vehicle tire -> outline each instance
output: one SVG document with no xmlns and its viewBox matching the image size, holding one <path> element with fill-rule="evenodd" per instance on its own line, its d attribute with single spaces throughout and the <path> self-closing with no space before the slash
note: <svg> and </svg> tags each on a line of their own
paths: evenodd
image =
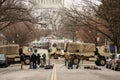
<svg viewBox="0 0 120 80">
<path fill-rule="evenodd" d="M 76 58 L 74 59 L 73 60 L 73 64 L 75 65 L 79 64 L 80 60 L 81 59 Z"/>
<path fill-rule="evenodd" d="M 7 62 L 4 64 L 4 67 L 8 67 L 9 66 Z"/>
<path fill-rule="evenodd" d="M 99 64 L 100 66 L 104 66 L 106 64 L 106 60 L 102 58 L 102 59 L 99 60 Z"/>
<path fill-rule="evenodd" d="M 24 62 L 27 66 L 28 65 L 30 64 L 30 58 L 26 58 Z"/>
</svg>

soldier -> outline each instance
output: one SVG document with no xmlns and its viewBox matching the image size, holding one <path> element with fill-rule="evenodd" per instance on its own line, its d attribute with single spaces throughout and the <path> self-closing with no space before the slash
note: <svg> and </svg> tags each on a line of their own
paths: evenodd
<svg viewBox="0 0 120 80">
<path fill-rule="evenodd" d="M 65 67 L 68 63 L 69 57 L 69 54 L 67 53 L 65 53 Z"/>
<path fill-rule="evenodd" d="M 42 55 L 43 59 L 43 63 L 46 64 L 46 54 L 45 53 Z"/>
<path fill-rule="evenodd" d="M 36 65 L 37 59 L 36 52 L 37 54 L 37 49 L 35 49 L 33 54 L 31 56 L 31 60 L 33 68 L 34 69 L 38 68 L 37 67 Z"/>
<path fill-rule="evenodd" d="M 37 54 L 37 64 L 39 67 L 40 63 L 40 56 L 41 58 L 40 54 Z"/>
<path fill-rule="evenodd" d="M 19 48 L 19 53 L 21 65 L 21 70 L 23 70 L 24 60 L 24 55 L 22 47 Z"/>
</svg>

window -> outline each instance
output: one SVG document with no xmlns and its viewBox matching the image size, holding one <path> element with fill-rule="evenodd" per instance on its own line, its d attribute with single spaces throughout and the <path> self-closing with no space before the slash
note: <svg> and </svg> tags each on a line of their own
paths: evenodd
<svg viewBox="0 0 120 80">
<path fill-rule="evenodd" d="M 32 52 L 32 48 L 28 48 L 28 52 Z"/>
</svg>

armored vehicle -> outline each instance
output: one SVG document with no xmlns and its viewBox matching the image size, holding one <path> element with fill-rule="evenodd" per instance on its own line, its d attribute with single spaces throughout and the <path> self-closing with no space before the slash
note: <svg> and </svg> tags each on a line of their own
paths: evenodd
<svg viewBox="0 0 120 80">
<path fill-rule="evenodd" d="M 10 44 L 8 45 L 0 45 L 0 54 L 4 54 L 6 56 L 6 60 L 8 60 L 5 62 L 9 63 L 16 62 L 16 61 L 20 61 L 19 54 L 18 49 L 19 51 L 19 45 L 17 44 Z"/>
<path fill-rule="evenodd" d="M 6 60 L 6 62 L 10 64 L 11 63 L 19 62 L 20 61 L 19 50 L 19 45 L 17 44 L 10 44 L 8 45 L 1 45 L 0 48 L 0 54 L 5 54 L 7 62 Z M 31 47 L 23 46 L 22 48 L 23 50 L 25 62 L 25 64 L 29 64 L 30 62 L 30 57 L 33 52 L 33 48 Z"/>
<path fill-rule="evenodd" d="M 51 47 L 49 50 L 49 57 L 52 58 L 53 56 L 54 59 L 58 59 L 58 57 L 64 57 L 64 52 L 63 54 L 62 50 L 55 47 Z"/>
<path fill-rule="evenodd" d="M 110 57 L 109 56 L 109 50 L 107 46 L 105 47 L 106 46 L 96 47 L 94 43 L 80 43 L 70 42 L 72 43 L 67 43 L 65 49 L 65 55 L 66 53 L 70 55 L 68 56 L 71 57 L 74 55 L 74 57 L 76 54 L 76 57 L 73 58 L 75 59 L 70 59 L 70 58 L 68 59 L 73 61 L 70 61 L 74 63 L 72 64 L 76 64 L 80 61 L 78 60 L 83 60 L 94 61 L 96 65 L 103 66 L 106 64 L 106 58 Z"/>
<path fill-rule="evenodd" d="M 22 49 L 23 49 L 24 57 L 24 63 L 28 65 L 29 63 L 30 65 L 30 58 L 33 52 L 33 47 L 27 46 L 23 46 Z"/>
</svg>

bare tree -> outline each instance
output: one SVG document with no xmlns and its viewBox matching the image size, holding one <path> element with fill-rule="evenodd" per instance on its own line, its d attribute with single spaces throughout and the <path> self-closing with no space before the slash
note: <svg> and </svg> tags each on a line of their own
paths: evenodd
<svg viewBox="0 0 120 80">
<path fill-rule="evenodd" d="M 81 8 L 79 7 L 82 7 L 78 4 L 77 6 L 72 6 L 72 8 L 66 9 L 64 9 L 65 16 L 67 16 L 66 18 L 68 23 L 66 23 L 68 27 L 68 24 L 72 24 L 73 20 L 74 22 L 75 20 L 78 25 L 79 23 L 79 27 L 83 27 L 83 30 L 87 30 L 88 29 L 88 31 L 86 31 L 86 33 L 89 32 L 89 31 L 95 34 L 92 34 L 92 36 L 97 36 L 98 33 L 100 33 L 110 40 L 117 46 L 119 52 L 120 42 L 120 38 L 119 33 L 120 35 L 119 19 L 120 21 L 119 17 L 120 15 L 118 14 L 120 10 L 119 6 L 120 0 L 99 0 L 99 4 L 94 3 L 89 0 L 84 0 L 84 4 L 85 3 L 83 7 Z"/>
<path fill-rule="evenodd" d="M 44 9 L 42 10 L 41 11 L 39 17 L 39 21 L 40 19 L 39 23 L 41 23 L 41 27 L 40 25 L 41 28 L 51 29 L 52 30 L 52 34 L 56 35 L 56 37 L 59 33 L 58 32 L 61 26 L 60 19 L 61 21 L 61 17 L 59 13 L 58 14 L 59 10 L 55 9 Z"/>
<path fill-rule="evenodd" d="M 44 37 L 42 36 L 46 37 L 51 34 L 52 34 L 52 30 L 47 28 L 35 28 L 35 39 L 40 40 L 40 37 Z"/>
<path fill-rule="evenodd" d="M 33 24 L 40 24 L 36 21 L 38 21 L 38 17 L 34 16 L 33 12 L 34 10 L 34 5 L 33 3 L 29 3 L 33 6 L 29 6 L 29 7 L 25 5 L 25 0 L 0 0 L 0 33 L 4 35 L 6 39 L 9 43 L 13 43 L 13 41 L 18 44 L 23 45 L 35 39 L 35 31 L 34 27 L 35 25 Z"/>
<path fill-rule="evenodd" d="M 27 21 L 31 23 L 35 23 L 37 21 L 35 19 L 30 12 L 32 11 L 30 10 L 27 8 L 26 8 L 24 4 L 23 5 L 24 0 L 0 0 L 0 31 L 6 28 L 6 27 L 15 23 Z"/>
<path fill-rule="evenodd" d="M 99 5 L 95 5 L 97 4 L 93 3 L 89 0 L 87 0 L 86 4 L 89 5 L 89 8 L 92 9 L 95 14 L 94 17 L 95 17 L 98 19 L 88 18 L 89 19 L 93 22 L 96 23 L 98 27 L 95 29 L 104 35 L 110 40 L 112 41 L 114 45 L 116 45 L 118 49 L 117 49 L 119 53 L 120 49 L 120 34 L 119 36 L 120 32 L 120 28 L 119 25 L 120 27 L 119 21 L 120 23 L 120 18 L 119 20 L 120 15 L 117 13 L 120 13 L 120 8 L 119 6 L 120 0 L 99 0 L 101 4 Z"/>
<path fill-rule="evenodd" d="M 85 36 L 86 34 L 87 33 L 89 33 L 89 28 L 88 27 L 86 28 L 84 24 L 83 25 L 84 20 L 84 16 L 82 14 L 84 13 L 80 11 L 80 12 L 79 16 L 77 12 L 76 14 L 76 10 L 78 13 L 79 9 L 78 11 L 77 8 L 73 6 L 72 8 L 64 8 L 60 11 L 63 11 L 61 12 L 63 17 L 62 18 L 61 22 L 63 23 L 63 27 L 65 27 L 61 29 L 63 29 L 63 35 L 65 35 L 69 36 L 70 39 L 73 39 L 73 41 L 77 40 L 77 37 L 80 39 L 80 38 L 84 41 L 86 41 L 82 39 L 82 36 L 77 36 L 78 35 L 82 34 L 83 35 L 85 35 L 83 36 L 89 38 L 87 36 L 89 35 Z M 86 32 L 86 31 L 87 29 L 88 31 Z M 86 33 L 84 34 L 83 34 L 84 32 Z"/>
<path fill-rule="evenodd" d="M 10 44 L 13 43 L 21 45 L 21 46 L 25 45 L 35 39 L 35 31 L 34 33 L 35 29 L 33 26 L 34 25 L 27 22 L 26 21 L 27 26 L 28 24 L 31 29 L 28 29 L 24 23 L 22 22 L 18 22 L 20 23 L 17 23 L 13 25 L 9 26 L 4 30 L 2 31 L 2 35 L 3 33 L 6 39 Z"/>
</svg>

